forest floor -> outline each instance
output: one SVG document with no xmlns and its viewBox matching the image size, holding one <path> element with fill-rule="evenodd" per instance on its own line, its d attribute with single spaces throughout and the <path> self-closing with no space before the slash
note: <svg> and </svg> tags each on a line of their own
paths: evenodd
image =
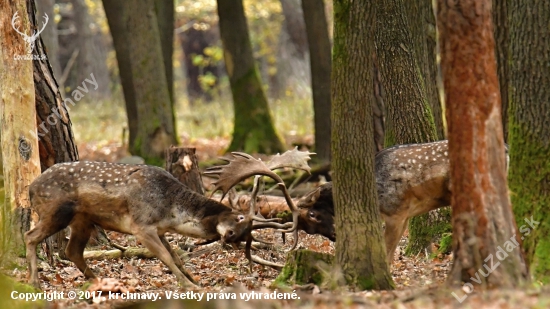
<svg viewBox="0 0 550 309">
<path fill-rule="evenodd" d="M 196 296 L 202 295 L 203 300 L 167 300 L 174 293 L 187 293 L 185 289 L 179 287 L 175 277 L 158 258 L 145 258 L 141 257 L 87 260 L 89 267 L 101 280 L 89 284 L 73 263 L 57 260 L 52 266 L 45 261 L 39 261 L 41 287 L 46 292 L 65 292 L 64 300 L 42 303 L 49 308 L 120 308 L 129 306 L 134 308 L 304 308 L 522 308 L 550 308 L 550 290 L 544 287 L 516 290 L 494 290 L 482 292 L 474 282 L 474 290 L 470 295 L 459 289 L 449 290 L 445 284 L 452 262 L 451 255 L 440 255 L 434 258 L 425 253 L 414 256 L 403 256 L 407 240 L 406 233 L 402 239 L 392 264 L 392 275 L 396 289 L 392 291 L 369 291 L 355 292 L 343 288 L 339 290 L 328 290 L 321 286 L 292 286 L 287 290 L 280 291 L 299 298 L 292 300 L 247 300 L 253 290 L 258 293 L 272 293 L 270 286 L 280 272 L 254 263 L 251 273 L 242 248 L 238 250 L 215 243 L 204 246 L 194 246 L 198 240 L 172 234 L 168 238 L 173 247 L 185 248 L 189 252 L 184 266 L 200 285 L 200 289 L 194 290 Z M 287 235 L 287 243 L 283 245 L 280 233 L 275 234 L 269 230 L 258 231 L 260 238 L 276 243 L 270 248 L 262 248 L 253 253 L 268 261 L 284 264 L 292 236 Z M 104 144 L 100 147 L 89 144 L 79 146 L 81 159 L 114 161 L 127 154 L 117 145 Z M 334 254 L 334 243 L 319 235 L 310 235 L 300 232 L 298 248 Z M 205 160 L 219 155 L 219 150 L 227 145 L 225 140 L 219 140 L 201 145 L 197 140 L 193 146 L 200 148 L 198 160 Z M 142 302 L 117 299 L 109 299 L 109 295 L 137 295 L 146 293 L 160 298 L 145 307 Z M 134 237 L 108 231 L 109 239 L 123 246 L 140 247 Z M 2 270 L 5 274 L 20 282 L 27 282 L 26 266 L 13 270 Z M 102 290 L 102 296 L 89 299 L 79 299 L 87 290 L 94 291 Z M 109 245 L 96 245 L 85 250 L 113 250 Z M 69 299 L 66 294 L 70 291 L 76 291 L 76 299 Z M 15 264 L 26 265 L 25 259 L 21 258 Z M 233 296 L 237 299 L 228 301 L 218 299 Z M 335 270 L 332 274 L 336 281 L 340 274 Z M 218 300 L 205 301 L 215 296 Z M 466 296 L 462 303 L 456 300 Z"/>
</svg>

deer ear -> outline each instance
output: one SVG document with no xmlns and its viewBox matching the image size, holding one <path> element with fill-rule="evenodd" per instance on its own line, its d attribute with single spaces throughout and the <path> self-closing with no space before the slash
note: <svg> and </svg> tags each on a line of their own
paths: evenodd
<svg viewBox="0 0 550 309">
<path fill-rule="evenodd" d="M 301 208 L 309 208 L 313 206 L 319 198 L 321 192 L 320 188 L 317 188 L 317 189 L 313 191 L 308 193 L 303 197 L 299 200 L 298 206 Z"/>
</svg>

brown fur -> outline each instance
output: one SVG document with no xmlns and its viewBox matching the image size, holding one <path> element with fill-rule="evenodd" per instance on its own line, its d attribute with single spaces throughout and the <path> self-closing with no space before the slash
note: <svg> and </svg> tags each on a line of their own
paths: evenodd
<svg viewBox="0 0 550 309">
<path fill-rule="evenodd" d="M 68 226 L 71 228 L 71 235 L 66 250 L 67 257 L 89 278 L 95 277 L 84 261 L 83 252 L 95 224 L 105 229 L 135 235 L 137 239 L 169 267 L 183 285 L 192 286 L 192 279 L 183 267 L 183 263 L 170 247 L 163 235 L 167 232 L 176 232 L 187 236 L 207 239 L 220 238 L 227 242 L 234 242 L 250 232 L 251 219 L 242 212 L 233 211 L 222 204 L 193 192 L 167 172 L 159 168 L 145 165 L 134 165 L 93 162 L 74 162 L 54 165 L 37 178 L 30 186 L 31 207 L 38 215 L 40 219 L 36 226 L 25 234 L 27 257 L 30 267 L 30 283 L 39 287 L 37 266 L 36 247 L 42 240 Z"/>
</svg>

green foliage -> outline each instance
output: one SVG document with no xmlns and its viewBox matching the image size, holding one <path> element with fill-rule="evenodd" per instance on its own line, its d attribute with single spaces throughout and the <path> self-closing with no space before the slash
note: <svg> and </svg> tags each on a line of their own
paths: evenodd
<svg viewBox="0 0 550 309">
<path fill-rule="evenodd" d="M 442 253 L 445 254 L 451 252 L 452 248 L 452 233 L 444 233 L 441 238 L 439 247 L 438 252 L 438 253 Z"/>
</svg>

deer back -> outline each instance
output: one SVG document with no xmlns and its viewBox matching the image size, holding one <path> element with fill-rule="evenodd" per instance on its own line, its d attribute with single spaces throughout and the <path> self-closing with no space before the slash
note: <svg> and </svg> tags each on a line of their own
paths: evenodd
<svg viewBox="0 0 550 309">
<path fill-rule="evenodd" d="M 85 218 L 91 222 L 106 229 L 132 234 L 136 228 L 155 227 L 161 233 L 169 231 L 193 237 L 212 238 L 231 230 L 231 234 L 240 234 L 246 231 L 249 223 L 242 214 L 232 211 L 220 203 L 207 198 L 192 191 L 163 169 L 154 166 L 81 161 L 54 165 L 37 178 L 30 186 L 31 205 L 40 216 L 57 216 L 62 221 L 72 220 L 77 216 Z M 230 235 L 220 235 L 231 241 Z"/>
</svg>

